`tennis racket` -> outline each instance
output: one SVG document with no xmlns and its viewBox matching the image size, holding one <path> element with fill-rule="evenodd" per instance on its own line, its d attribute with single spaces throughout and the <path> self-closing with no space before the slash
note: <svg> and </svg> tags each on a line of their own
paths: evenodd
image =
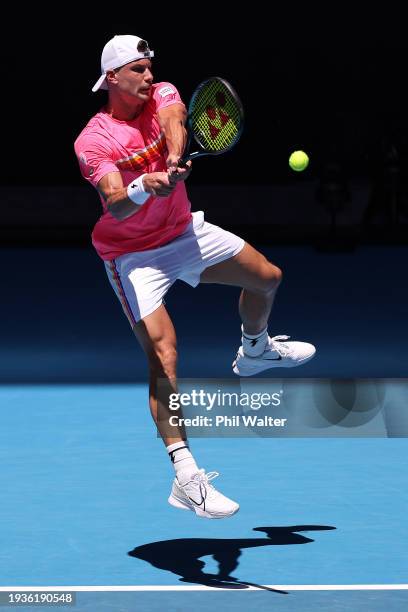
<svg viewBox="0 0 408 612">
<path fill-rule="evenodd" d="M 237 94 L 227 81 L 219 77 L 212 77 L 199 85 L 193 93 L 188 110 L 188 139 L 183 157 L 179 162 L 179 166 L 184 167 L 187 161 L 206 155 L 219 155 L 232 149 L 237 143 L 243 131 L 244 119 L 243 106 Z M 193 144 L 198 145 L 198 149 L 191 151 Z"/>
</svg>

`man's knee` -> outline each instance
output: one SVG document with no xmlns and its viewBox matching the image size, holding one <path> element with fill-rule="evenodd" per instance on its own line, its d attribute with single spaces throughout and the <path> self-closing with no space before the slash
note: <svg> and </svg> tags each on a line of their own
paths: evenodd
<svg viewBox="0 0 408 612">
<path fill-rule="evenodd" d="M 254 290 L 264 293 L 270 293 L 276 290 L 279 286 L 282 280 L 282 271 L 280 268 L 266 260 L 265 262 L 261 267 L 255 283 Z"/>
</svg>

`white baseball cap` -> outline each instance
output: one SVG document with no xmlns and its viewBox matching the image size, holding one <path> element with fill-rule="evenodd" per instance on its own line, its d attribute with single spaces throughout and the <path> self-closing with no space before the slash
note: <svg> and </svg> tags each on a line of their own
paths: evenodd
<svg viewBox="0 0 408 612">
<path fill-rule="evenodd" d="M 106 72 L 120 67 L 130 62 L 146 58 L 150 58 L 154 56 L 154 51 L 150 51 L 147 41 L 136 36 L 130 35 L 115 35 L 105 46 L 102 52 L 101 61 L 101 70 L 102 74 L 93 87 L 91 91 L 95 92 L 100 89 L 108 89 L 106 81 Z"/>
</svg>

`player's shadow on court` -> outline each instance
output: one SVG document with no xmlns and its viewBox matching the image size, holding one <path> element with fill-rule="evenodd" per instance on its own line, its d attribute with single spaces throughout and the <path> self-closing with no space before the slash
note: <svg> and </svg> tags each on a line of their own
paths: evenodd
<svg viewBox="0 0 408 612">
<path fill-rule="evenodd" d="M 193 538 L 177 539 L 155 542 L 136 547 L 127 554 L 131 556 L 145 561 L 157 568 L 169 571 L 177 575 L 181 576 L 180 581 L 200 584 L 208 586 L 236 589 L 244 589 L 250 586 L 255 586 L 263 589 L 286 594 L 286 592 L 238 579 L 230 574 L 239 566 L 238 559 L 243 549 L 262 546 L 304 544 L 315 541 L 296 532 L 332 530 L 336 527 L 315 525 L 298 525 L 283 527 L 257 527 L 252 530 L 265 533 L 267 538 L 237 538 L 227 539 L 205 538 Z M 204 573 L 205 563 L 199 558 L 211 555 L 218 564 L 218 574 Z"/>
</svg>

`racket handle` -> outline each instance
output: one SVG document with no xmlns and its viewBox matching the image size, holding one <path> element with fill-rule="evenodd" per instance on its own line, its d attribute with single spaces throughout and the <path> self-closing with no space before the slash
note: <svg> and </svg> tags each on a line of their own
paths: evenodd
<svg viewBox="0 0 408 612">
<path fill-rule="evenodd" d="M 201 151 L 196 151 L 184 156 L 179 160 L 178 165 L 180 167 L 186 167 L 188 161 L 191 161 L 199 157 L 212 154 L 208 151 L 203 151 L 205 150 Z"/>
</svg>

